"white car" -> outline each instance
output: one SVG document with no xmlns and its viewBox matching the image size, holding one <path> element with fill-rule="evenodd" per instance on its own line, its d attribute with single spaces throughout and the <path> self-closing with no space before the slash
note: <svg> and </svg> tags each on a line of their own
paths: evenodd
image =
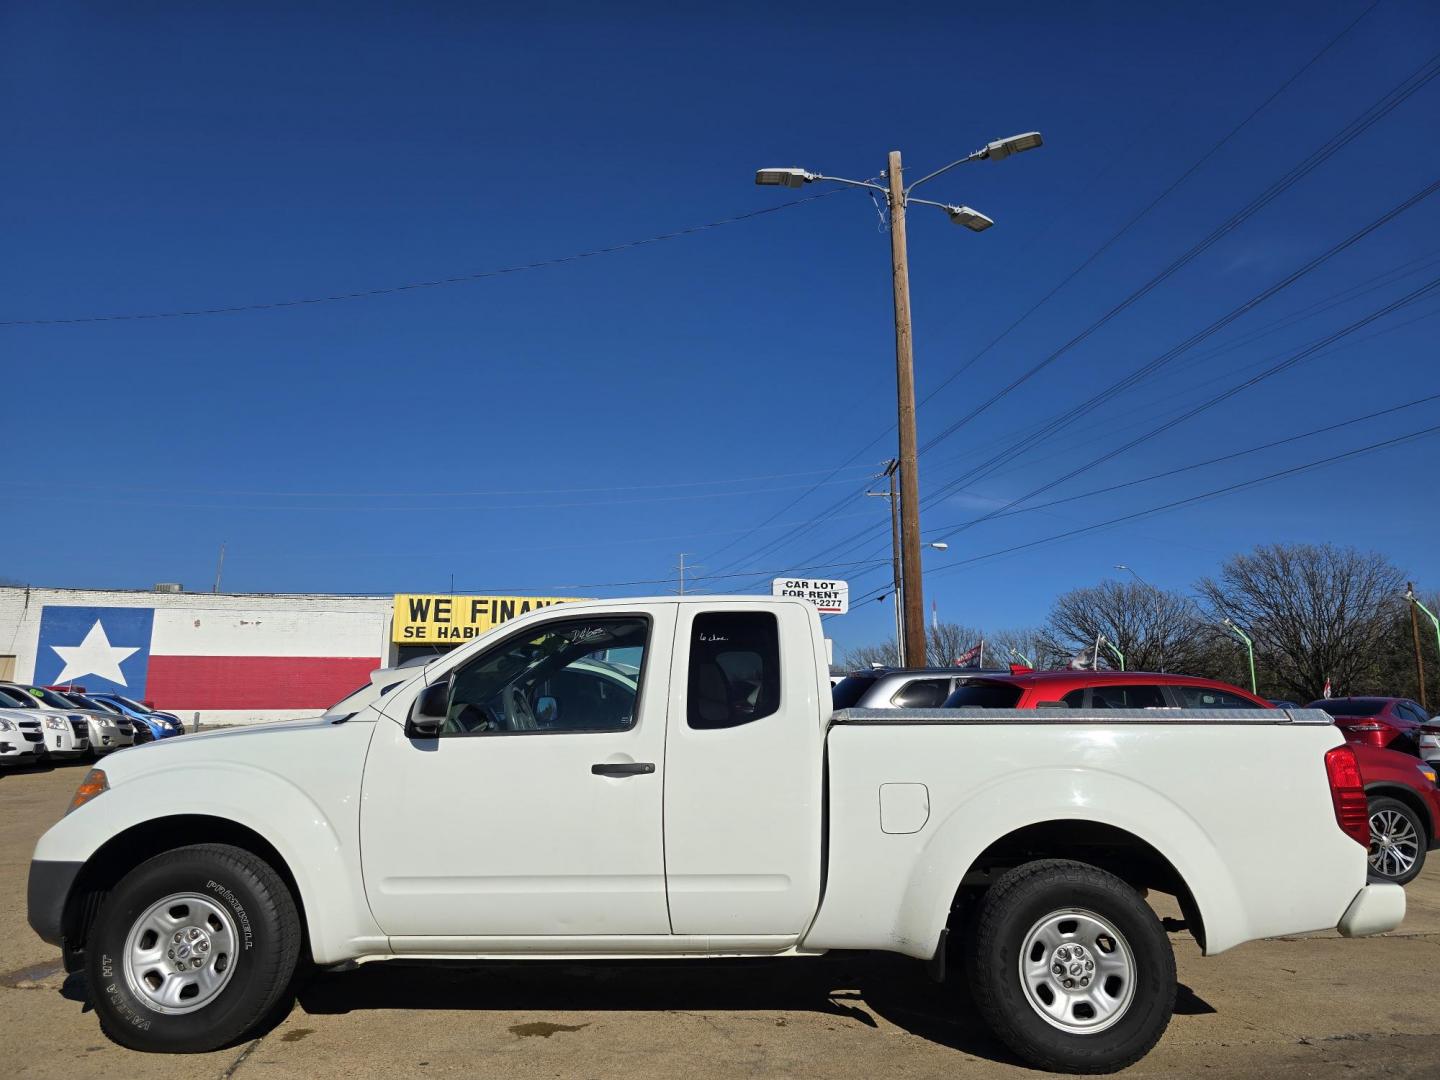
<svg viewBox="0 0 1440 1080">
<path fill-rule="evenodd" d="M 41 721 L 29 719 L 23 710 L 0 709 L 0 766 L 13 767 L 33 764 L 41 758 Z"/>
<path fill-rule="evenodd" d="M 17 684 L 0 684 L 0 707 L 26 710 L 44 726 L 47 751 L 58 742 L 60 746 L 59 757 L 100 756 L 132 744 L 134 735 L 128 730 L 122 731 L 111 715 L 82 710 L 49 691 L 51 698 L 42 697 Z"/>
<path fill-rule="evenodd" d="M 101 1026 L 119 1044 L 146 1051 L 197 1052 L 232 1044 L 256 1030 L 286 993 L 304 948 L 317 966 L 381 959 L 811 956 L 833 949 L 887 950 L 927 961 L 942 975 L 952 933 L 979 1014 L 1017 1055 L 1039 1068 L 1094 1072 L 1119 1069 L 1143 1057 L 1167 1028 L 1177 989 L 1171 941 L 1142 892 L 1172 893 L 1206 956 L 1258 938 L 1337 927 L 1347 937 L 1394 930 L 1405 913 L 1401 886 L 1367 883 L 1368 812 L 1356 757 L 1324 712 L 1305 710 L 832 710 L 819 614 L 798 598 L 674 597 L 565 603 L 516 618 L 454 650 L 351 713 L 161 741 L 87 773 L 68 812 L 36 845 L 27 889 L 30 925 L 86 977 Z M 1256 820 L 1284 843 L 1255 843 Z"/>
</svg>

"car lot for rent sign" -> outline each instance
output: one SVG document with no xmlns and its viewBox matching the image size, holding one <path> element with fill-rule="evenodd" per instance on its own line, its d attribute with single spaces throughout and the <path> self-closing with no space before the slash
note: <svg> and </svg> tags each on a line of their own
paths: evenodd
<svg viewBox="0 0 1440 1080">
<path fill-rule="evenodd" d="M 577 599 L 573 597 L 534 597 L 413 594 L 397 594 L 394 599 L 392 640 L 402 644 L 439 644 L 452 645 L 464 642 L 502 623 L 540 608 Z"/>
<path fill-rule="evenodd" d="M 815 605 L 822 614 L 844 614 L 848 612 L 848 582 L 841 580 L 827 580 L 796 578 L 777 578 L 772 580 L 772 595 L 779 597 L 793 597 L 802 599 Z"/>
</svg>

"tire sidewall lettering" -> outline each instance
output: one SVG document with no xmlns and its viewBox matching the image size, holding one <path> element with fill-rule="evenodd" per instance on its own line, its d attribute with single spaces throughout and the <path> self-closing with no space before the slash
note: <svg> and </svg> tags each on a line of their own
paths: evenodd
<svg viewBox="0 0 1440 1080">
<path fill-rule="evenodd" d="M 243 951 L 250 951 L 254 945 L 252 926 L 248 914 L 240 901 L 231 889 L 211 879 L 206 882 L 205 888 L 213 893 L 232 910 L 236 917 L 243 939 Z"/>
</svg>

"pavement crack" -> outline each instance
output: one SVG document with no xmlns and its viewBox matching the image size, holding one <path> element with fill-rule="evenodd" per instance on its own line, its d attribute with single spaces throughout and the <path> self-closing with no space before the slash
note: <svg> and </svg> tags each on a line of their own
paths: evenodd
<svg viewBox="0 0 1440 1080">
<path fill-rule="evenodd" d="M 221 1073 L 220 1080 L 229 1080 L 259 1046 L 263 1041 L 264 1035 L 248 1043 L 231 1064 Z"/>
</svg>

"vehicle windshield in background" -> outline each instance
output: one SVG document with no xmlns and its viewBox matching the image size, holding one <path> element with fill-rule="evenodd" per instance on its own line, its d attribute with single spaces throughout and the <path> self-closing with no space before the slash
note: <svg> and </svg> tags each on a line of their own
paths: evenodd
<svg viewBox="0 0 1440 1080">
<path fill-rule="evenodd" d="M 77 694 L 64 695 L 81 708 L 93 711 L 100 711 L 115 714 L 121 714 L 121 710 L 108 702 L 98 699 L 93 699 Z"/>
<path fill-rule="evenodd" d="M 146 706 L 138 702 L 118 694 L 113 694 L 109 695 L 124 706 L 141 713 L 147 713 L 153 711 Z"/>
<path fill-rule="evenodd" d="M 975 708 L 1008 709 L 1015 708 L 1023 692 L 1019 686 L 1001 682 L 975 681 L 963 683 L 954 690 L 944 703 L 943 708 Z"/>
<path fill-rule="evenodd" d="M 1375 716 L 1383 711 L 1387 703 L 1384 699 L 1356 698 L 1342 698 L 1340 699 L 1324 699 L 1311 703 L 1310 708 L 1318 708 L 1334 716 Z"/>
<path fill-rule="evenodd" d="M 75 703 L 56 692 L 43 688 L 35 687 L 30 689 L 30 693 L 36 698 L 52 708 L 67 710 L 71 710 L 77 707 Z"/>
<path fill-rule="evenodd" d="M 0 707 L 7 708 L 38 708 L 39 706 L 35 699 L 22 691 L 14 690 L 7 688 L 0 688 Z"/>
<path fill-rule="evenodd" d="M 845 677 L 832 688 L 832 708 L 838 710 L 852 707 L 874 683 L 877 677 L 872 675 L 853 674 Z"/>
</svg>

